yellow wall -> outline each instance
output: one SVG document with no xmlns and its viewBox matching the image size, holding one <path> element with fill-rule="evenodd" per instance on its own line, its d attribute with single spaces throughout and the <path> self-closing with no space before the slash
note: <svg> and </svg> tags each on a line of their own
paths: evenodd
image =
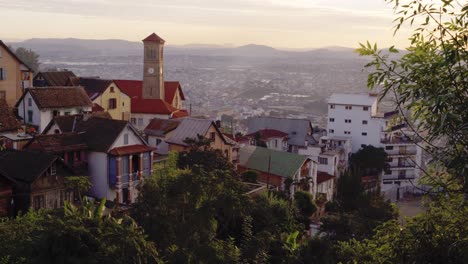
<svg viewBox="0 0 468 264">
<path fill-rule="evenodd" d="M 225 150 L 227 150 L 228 154 L 228 158 L 232 163 L 232 157 L 233 159 L 232 152 L 232 146 L 228 144 L 225 143 L 221 137 L 216 131 L 215 127 L 212 125 L 205 136 L 206 138 L 210 138 L 210 133 L 215 131 L 216 135 L 215 142 L 212 143 L 211 146 L 213 149 L 217 149 L 222 151 L 224 156 Z M 169 144 L 169 151 L 181 152 L 187 150 L 187 147 L 181 146 L 179 145 Z"/>
<path fill-rule="evenodd" d="M 23 92 L 21 80 L 21 63 L 16 60 L 3 46 L 0 46 L 0 68 L 6 69 L 6 80 L 0 80 L 0 91 L 6 91 L 6 96 L 7 104 L 11 107 L 13 107 L 21 96 Z M 32 85 L 32 77 L 33 73 L 29 72 L 29 81 Z"/>
<path fill-rule="evenodd" d="M 113 119 L 122 120 L 129 120 L 130 116 L 131 98 L 122 92 L 113 81 L 109 86 L 100 96 L 96 98 L 93 102 L 98 103 L 102 107 L 110 114 Z M 117 100 L 116 105 L 116 109 L 109 109 L 109 99 L 114 98 Z M 113 88 L 115 92 L 111 92 L 111 88 Z"/>
<path fill-rule="evenodd" d="M 182 100 L 180 94 L 178 89 L 175 95 L 173 100 L 172 105 L 173 106 L 178 109 L 182 109 Z"/>
</svg>

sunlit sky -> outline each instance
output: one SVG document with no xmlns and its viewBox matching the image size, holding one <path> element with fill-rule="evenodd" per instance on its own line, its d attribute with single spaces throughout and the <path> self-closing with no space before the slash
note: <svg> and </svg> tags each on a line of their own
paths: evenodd
<svg viewBox="0 0 468 264">
<path fill-rule="evenodd" d="M 123 39 L 133 41 L 139 41 L 154 31 L 166 40 L 168 44 L 178 45 L 189 44 L 226 44 L 239 46 L 252 43 L 267 45 L 279 48 L 312 48 L 332 46 L 356 47 L 359 42 L 369 41 L 379 43 L 381 47 L 393 45 L 404 47 L 407 42 L 404 31 L 398 38 L 393 37 L 392 22 L 394 17 L 392 9 L 384 0 L 168 0 L 164 1 L 158 0 L 0 0 L 0 13 L 2 24 L 0 28 L 0 39 L 9 41 L 33 38 L 56 38 Z"/>
</svg>

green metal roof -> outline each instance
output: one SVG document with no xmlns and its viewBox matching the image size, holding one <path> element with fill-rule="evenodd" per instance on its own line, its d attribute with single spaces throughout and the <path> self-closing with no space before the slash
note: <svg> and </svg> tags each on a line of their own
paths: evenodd
<svg viewBox="0 0 468 264">
<path fill-rule="evenodd" d="M 276 175 L 284 177 L 293 177 L 296 173 L 309 158 L 305 156 L 297 154 L 286 152 L 273 150 L 261 147 L 249 146 L 245 146 L 240 149 L 240 165 L 250 169 L 256 170 L 264 172 L 268 172 L 269 160 L 271 156 L 270 173 Z"/>
</svg>

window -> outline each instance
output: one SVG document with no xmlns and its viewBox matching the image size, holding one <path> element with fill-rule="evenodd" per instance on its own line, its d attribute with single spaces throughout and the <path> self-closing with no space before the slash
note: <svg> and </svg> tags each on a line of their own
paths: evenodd
<svg viewBox="0 0 468 264">
<path fill-rule="evenodd" d="M 34 210 L 38 210 L 45 207 L 44 195 L 37 195 L 33 197 L 33 206 Z"/>
<path fill-rule="evenodd" d="M 134 125 L 136 125 L 136 118 L 130 118 L 130 122 Z"/>
<path fill-rule="evenodd" d="M 328 164 L 328 159 L 326 158 L 318 157 L 318 162 L 321 164 Z"/>
<path fill-rule="evenodd" d="M 125 104 L 123 100 L 122 102 L 122 106 L 125 106 Z"/>
<path fill-rule="evenodd" d="M 215 142 L 216 134 L 215 132 L 210 132 L 210 139 L 214 142 Z"/>
<path fill-rule="evenodd" d="M 6 80 L 6 69 L 2 68 L 0 68 L 0 80 Z"/>
<path fill-rule="evenodd" d="M 351 123 L 351 119 L 345 119 L 345 123 Z"/>
<path fill-rule="evenodd" d="M 117 104 L 116 105 L 116 100 L 115 98 L 111 98 L 110 100 L 109 98 L 109 105 L 108 109 L 115 109 Z"/>
<path fill-rule="evenodd" d="M 52 176 L 56 175 L 56 166 L 54 163 L 50 168 L 50 175 Z"/>
<path fill-rule="evenodd" d="M 365 106 L 363 107 L 363 111 L 368 111 L 369 109 L 369 107 Z"/>
<path fill-rule="evenodd" d="M 334 104 L 330 104 L 330 109 L 335 109 L 335 105 Z"/>
<path fill-rule="evenodd" d="M 344 134 L 350 135 L 352 133 L 349 131 L 344 131 Z"/>
<path fill-rule="evenodd" d="M 345 109 L 348 110 L 352 110 L 352 106 L 345 106 Z"/>
<path fill-rule="evenodd" d="M 143 125 L 143 118 L 138 118 L 138 126 L 142 127 Z"/>
<path fill-rule="evenodd" d="M 392 171 L 390 170 L 386 170 L 385 173 L 385 175 L 391 175 L 392 173 Z"/>
<path fill-rule="evenodd" d="M 334 133 L 334 129 L 329 129 L 328 133 L 329 132 L 330 133 Z"/>
<path fill-rule="evenodd" d="M 163 141 L 161 139 L 157 138 L 156 141 L 156 145 L 158 145 Z"/>
<path fill-rule="evenodd" d="M 392 161 L 393 163 L 393 158 L 387 158 L 387 162 L 391 163 Z"/>
<path fill-rule="evenodd" d="M 278 141 L 279 140 L 275 139 L 275 148 L 279 147 L 278 146 Z"/>
<path fill-rule="evenodd" d="M 363 136 L 367 136 L 367 132 L 362 132 L 361 135 Z"/>
<path fill-rule="evenodd" d="M 124 134 L 124 145 L 128 145 L 129 137 L 128 139 L 128 134 Z"/>
<path fill-rule="evenodd" d="M 57 110 L 53 110 L 52 114 L 53 116 L 54 117 L 61 115 L 59 114 L 61 113 Z"/>
<path fill-rule="evenodd" d="M 329 118 L 329 122 L 334 122 L 336 120 L 333 118 Z"/>
<path fill-rule="evenodd" d="M 110 93 L 114 93 L 114 87 L 110 87 Z"/>
<path fill-rule="evenodd" d="M 68 111 L 69 112 L 64 112 L 65 117 L 66 116 L 68 116 L 72 113 Z"/>
<path fill-rule="evenodd" d="M 33 121 L 33 112 L 32 110 L 28 110 L 27 113 L 28 114 L 27 117 L 28 123 L 32 123 Z"/>
<path fill-rule="evenodd" d="M 386 145 L 385 150 L 393 150 L 393 146 L 387 146 Z"/>
<path fill-rule="evenodd" d="M 28 98 L 28 106 L 32 106 L 32 98 Z"/>
<path fill-rule="evenodd" d="M 368 121 L 367 120 L 363 120 L 362 123 L 363 125 L 367 125 L 368 123 Z"/>
</svg>

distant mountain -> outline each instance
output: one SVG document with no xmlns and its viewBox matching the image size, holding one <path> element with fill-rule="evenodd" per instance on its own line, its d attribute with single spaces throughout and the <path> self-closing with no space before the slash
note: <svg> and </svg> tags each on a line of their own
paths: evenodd
<svg viewBox="0 0 468 264">
<path fill-rule="evenodd" d="M 119 56 L 141 56 L 143 47 L 142 43 L 116 39 L 102 40 L 80 39 L 73 38 L 61 39 L 48 39 L 34 38 L 20 42 L 9 42 L 14 47 L 23 47 L 31 49 L 39 53 L 43 58 L 52 57 L 70 57 Z M 349 58 L 353 58 L 357 57 L 352 48 L 338 47 L 327 47 L 318 49 L 304 50 L 286 50 L 276 49 L 270 46 L 251 44 L 238 47 L 232 47 L 225 45 L 201 44 L 190 44 L 186 45 L 168 45 L 165 50 L 166 54 L 171 55 L 218 56 L 249 57 L 273 57 L 320 58 L 326 57 Z"/>
</svg>

